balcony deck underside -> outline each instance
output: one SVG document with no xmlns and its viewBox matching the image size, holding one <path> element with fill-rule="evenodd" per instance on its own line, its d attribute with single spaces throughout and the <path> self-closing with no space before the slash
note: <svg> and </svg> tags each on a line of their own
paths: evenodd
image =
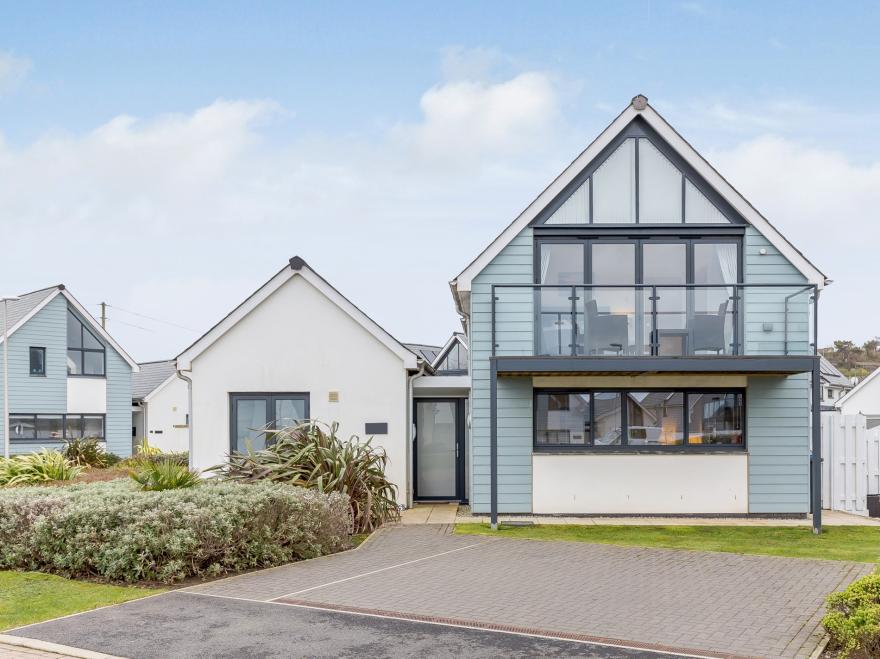
<svg viewBox="0 0 880 659">
<path fill-rule="evenodd" d="M 514 376 L 519 375 L 584 375 L 691 374 L 730 374 L 789 375 L 812 371 L 816 357 L 803 355 L 799 356 L 715 356 L 645 357 L 621 356 L 591 357 L 579 356 L 497 356 L 492 358 L 498 375 Z"/>
</svg>

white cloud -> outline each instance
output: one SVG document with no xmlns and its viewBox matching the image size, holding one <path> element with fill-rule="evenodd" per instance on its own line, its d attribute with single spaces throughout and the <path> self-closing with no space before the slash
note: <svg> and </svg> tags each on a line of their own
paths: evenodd
<svg viewBox="0 0 880 659">
<path fill-rule="evenodd" d="M 874 301 L 874 290 L 880 280 L 880 261 L 876 258 L 879 238 L 878 213 L 880 206 L 880 159 L 867 164 L 855 163 L 839 152 L 804 145 L 793 140 L 775 136 L 766 136 L 745 142 L 733 149 L 717 152 L 709 156 L 718 169 L 779 229 L 834 282 L 821 297 L 819 311 L 821 343 L 829 343 L 836 338 L 850 338 L 861 341 L 880 333 L 880 308 Z"/>
<path fill-rule="evenodd" d="M 29 74 L 33 67 L 32 63 L 29 59 L 15 56 L 10 53 L 4 53 L 0 52 L 0 95 L 11 92 L 18 88 Z"/>
<path fill-rule="evenodd" d="M 491 83 L 466 79 L 450 81 L 436 86 L 425 92 L 419 103 L 424 117 L 419 124 L 398 126 L 396 130 L 398 137 L 429 157 L 443 158 L 466 162 L 475 156 L 513 154 L 540 145 L 559 127 L 559 97 L 558 90 L 551 77 L 543 72 L 526 72 L 506 81 Z"/>
<path fill-rule="evenodd" d="M 548 144 L 554 143 L 555 91 L 549 76 L 529 72 L 496 83 L 462 80 L 439 85 L 424 94 L 421 121 L 395 127 L 377 141 L 363 141 L 340 137 L 276 143 L 266 139 L 265 122 L 290 118 L 268 101 L 219 101 L 193 112 L 145 120 L 119 116 L 83 135 L 49 135 L 21 148 L 0 143 L 0 208 L 2 212 L 0 281 L 19 293 L 62 280 L 93 313 L 99 301 L 203 331 L 298 253 L 391 332 L 403 339 L 443 342 L 458 327 L 447 283 L 555 174 L 559 163 L 548 164 Z M 111 310 L 111 328 L 137 359 L 160 358 L 175 354 L 191 340 L 191 333 Z M 540 149 L 534 141 L 540 136 L 548 141 Z M 117 321 L 145 326 L 150 333 Z"/>
</svg>

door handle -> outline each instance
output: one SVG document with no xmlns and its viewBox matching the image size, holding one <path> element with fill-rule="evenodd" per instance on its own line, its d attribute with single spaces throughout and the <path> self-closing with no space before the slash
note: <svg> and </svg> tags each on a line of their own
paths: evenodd
<svg viewBox="0 0 880 659">
<path fill-rule="evenodd" d="M 455 447 L 455 456 L 457 460 L 459 456 L 459 446 L 458 442 L 456 442 Z"/>
</svg>

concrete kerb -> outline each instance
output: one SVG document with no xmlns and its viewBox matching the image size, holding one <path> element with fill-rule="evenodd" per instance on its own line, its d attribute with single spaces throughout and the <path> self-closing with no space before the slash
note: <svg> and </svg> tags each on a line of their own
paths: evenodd
<svg viewBox="0 0 880 659">
<path fill-rule="evenodd" d="M 12 636 L 7 634 L 0 634 L 0 645 L 4 645 L 41 651 L 79 659 L 124 659 L 116 656 L 40 640 L 23 637 Z"/>
</svg>

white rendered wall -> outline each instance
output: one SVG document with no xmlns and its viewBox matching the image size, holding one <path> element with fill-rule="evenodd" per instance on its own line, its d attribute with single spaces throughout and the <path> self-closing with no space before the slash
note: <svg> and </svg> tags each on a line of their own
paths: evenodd
<svg viewBox="0 0 880 659">
<path fill-rule="evenodd" d="M 187 382 L 175 377 L 175 378 L 152 394 L 146 404 L 147 438 L 150 445 L 166 451 L 188 451 L 188 430 L 187 426 L 188 402 Z"/>
<path fill-rule="evenodd" d="M 325 422 L 339 421 L 342 438 L 355 434 L 364 439 L 364 423 L 388 422 L 388 434 L 375 436 L 373 444 L 384 448 L 390 457 L 386 475 L 398 486 L 398 500 L 405 504 L 407 496 L 407 380 L 403 360 L 300 276 L 295 275 L 193 361 L 191 377 L 193 381 L 193 463 L 198 469 L 222 463 L 230 448 L 230 393 L 257 392 L 310 392 L 310 417 Z M 339 402 L 328 402 L 328 393 L 339 392 Z"/>
<path fill-rule="evenodd" d="M 653 514 L 748 513 L 748 459 L 745 454 L 701 455 L 634 455 L 630 454 L 582 455 L 548 455 L 534 454 L 533 459 L 533 512 L 537 514 Z"/>
<path fill-rule="evenodd" d="M 107 382 L 105 378 L 91 377 L 67 377 L 67 413 L 94 414 L 105 414 L 107 410 Z"/>
</svg>

